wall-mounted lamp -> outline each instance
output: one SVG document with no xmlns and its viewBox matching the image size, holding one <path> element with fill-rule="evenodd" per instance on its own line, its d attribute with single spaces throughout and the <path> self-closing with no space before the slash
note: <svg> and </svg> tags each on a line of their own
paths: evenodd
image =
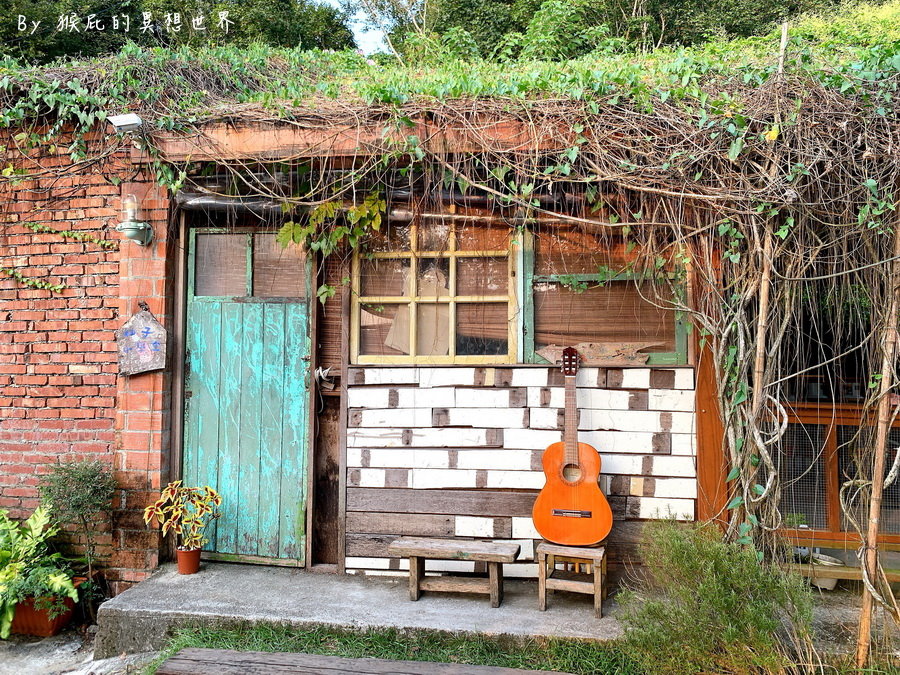
<svg viewBox="0 0 900 675">
<path fill-rule="evenodd" d="M 148 246 L 153 240 L 154 235 L 152 226 L 149 223 L 137 221 L 137 215 L 138 207 L 136 195 L 132 194 L 124 195 L 122 200 L 123 218 L 123 222 L 116 226 L 116 231 L 122 232 L 127 239 L 134 241 L 142 246 Z"/>
<path fill-rule="evenodd" d="M 107 120 L 114 128 L 116 132 L 121 133 L 137 130 L 142 124 L 142 120 L 137 114 L 131 113 L 127 113 L 125 114 L 108 116 Z"/>
</svg>

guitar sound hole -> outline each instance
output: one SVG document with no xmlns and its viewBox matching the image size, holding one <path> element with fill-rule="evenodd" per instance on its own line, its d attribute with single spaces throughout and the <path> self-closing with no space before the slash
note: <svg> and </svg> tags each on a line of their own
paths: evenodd
<svg viewBox="0 0 900 675">
<path fill-rule="evenodd" d="M 581 468 L 577 465 L 573 464 L 566 464 L 562 470 L 563 479 L 571 483 L 578 482 L 582 476 Z"/>
</svg>

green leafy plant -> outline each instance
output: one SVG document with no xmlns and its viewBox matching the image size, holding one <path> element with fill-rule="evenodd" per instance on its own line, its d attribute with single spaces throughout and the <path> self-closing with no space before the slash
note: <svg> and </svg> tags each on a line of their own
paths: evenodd
<svg viewBox="0 0 900 675">
<path fill-rule="evenodd" d="M 51 523 L 50 511 L 41 505 L 26 521 L 19 523 L 10 519 L 6 511 L 0 511 L 0 639 L 8 638 L 17 605 L 28 597 L 35 598 L 35 608 L 48 610 L 51 619 L 65 611 L 65 599 L 78 600 L 78 592 L 73 583 L 70 567 L 59 552 L 51 552 L 48 541 L 58 533 L 58 528 Z"/>
<path fill-rule="evenodd" d="M 623 600 L 623 620 L 627 629 L 623 644 L 626 653 L 643 667 L 646 672 L 659 673 L 738 672 L 779 672 L 792 662 L 792 651 L 800 647 L 808 634 L 811 611 L 810 594 L 801 577 L 760 561 L 752 547 L 723 542 L 718 527 L 708 524 L 680 524 L 672 520 L 649 522 L 644 529 L 644 553 L 648 571 L 660 582 L 657 587 L 646 583 L 641 590 L 625 592 Z"/>
<path fill-rule="evenodd" d="M 110 467 L 100 460 L 92 460 L 56 464 L 42 479 L 40 490 L 42 501 L 51 509 L 56 521 L 75 525 L 84 546 L 84 557 L 87 568 L 87 580 L 80 589 L 91 619 L 95 619 L 94 602 L 100 599 L 100 591 L 95 580 L 94 570 L 97 559 L 97 539 L 103 524 L 109 522 L 116 483 Z"/>
<path fill-rule="evenodd" d="M 159 525 L 164 536 L 170 533 L 176 534 L 179 549 L 188 550 L 200 548 L 209 541 L 203 532 L 211 521 L 219 517 L 218 509 L 222 501 L 220 494 L 209 486 L 197 487 L 184 486 L 180 480 L 169 483 L 162 491 L 158 500 L 144 510 L 144 522 L 149 525 L 154 518 Z"/>
</svg>

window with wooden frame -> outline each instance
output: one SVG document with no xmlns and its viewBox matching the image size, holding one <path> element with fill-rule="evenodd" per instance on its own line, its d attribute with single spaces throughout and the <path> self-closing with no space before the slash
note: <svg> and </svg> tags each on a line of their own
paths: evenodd
<svg viewBox="0 0 900 675">
<path fill-rule="evenodd" d="M 515 256 L 509 226 L 465 221 L 465 226 L 447 218 L 436 217 L 419 220 L 408 226 L 390 226 L 370 244 L 365 254 L 355 253 L 352 286 L 351 328 L 351 359 L 357 364 L 418 363 L 436 364 L 467 363 L 512 363 L 516 361 L 518 324 L 515 288 Z"/>
<path fill-rule="evenodd" d="M 553 348 L 588 343 L 595 345 L 597 353 L 647 355 L 647 363 L 653 365 L 678 365 L 688 363 L 688 324 L 672 306 L 675 293 L 685 293 L 685 280 L 667 266 L 648 271 L 636 265 L 636 255 L 622 238 L 600 238 L 577 227 L 560 226 L 548 231 L 532 234 L 526 250 L 524 354 L 526 362 L 543 363 Z"/>
<path fill-rule="evenodd" d="M 777 455 L 779 476 L 782 484 L 779 508 L 784 519 L 785 533 L 797 544 L 856 548 L 859 544 L 858 534 L 841 510 L 840 491 L 842 483 L 870 474 L 871 450 L 874 445 L 874 419 L 860 421 L 860 407 L 852 404 L 787 403 L 789 421 Z M 879 541 L 891 548 L 900 548 L 900 485 L 896 482 L 884 490 Z M 868 502 L 856 499 L 852 517 L 864 527 L 868 517 Z M 888 448 L 900 447 L 900 420 L 896 420 L 889 434 Z M 886 468 L 887 473 L 894 458 L 890 456 Z"/>
</svg>

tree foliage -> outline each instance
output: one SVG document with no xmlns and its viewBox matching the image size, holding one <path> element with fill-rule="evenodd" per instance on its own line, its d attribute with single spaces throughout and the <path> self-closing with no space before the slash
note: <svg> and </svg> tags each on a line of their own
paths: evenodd
<svg viewBox="0 0 900 675">
<path fill-rule="evenodd" d="M 645 48 L 667 44 L 691 45 L 719 36 L 746 37 L 767 32 L 775 22 L 805 12 L 834 8 L 838 0 L 794 0 L 787 2 L 772 0 L 467 0 L 444 0 L 432 7 L 428 23 L 440 36 L 459 29 L 468 32 L 484 57 L 518 55 L 526 57 L 566 59 L 592 52 L 610 36 L 621 39 L 633 46 Z"/>
</svg>

